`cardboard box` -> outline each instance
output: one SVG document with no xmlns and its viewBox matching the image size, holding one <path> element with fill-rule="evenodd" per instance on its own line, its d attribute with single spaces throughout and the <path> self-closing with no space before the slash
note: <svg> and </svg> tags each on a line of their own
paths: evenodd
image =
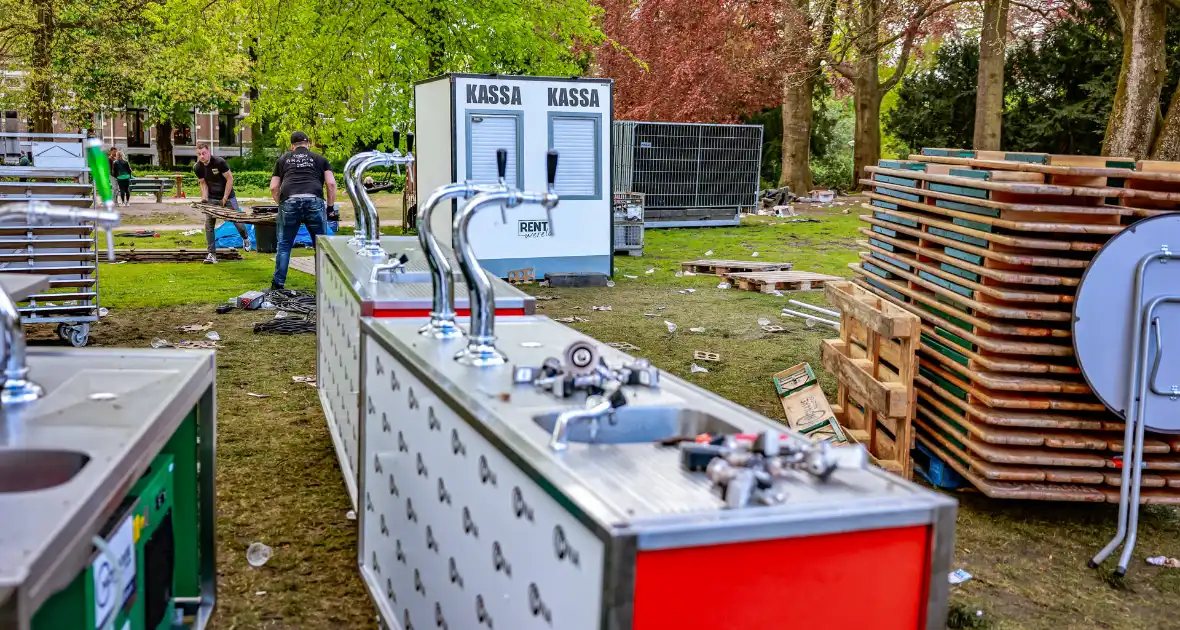
<svg viewBox="0 0 1180 630">
<path fill-rule="evenodd" d="M 843 444 L 849 441 L 836 419 L 835 415 L 821 389 L 814 371 L 808 363 L 802 363 L 775 374 L 773 380 L 787 418 L 787 424 L 791 429 L 815 439 L 825 440 L 835 444 Z"/>
</svg>

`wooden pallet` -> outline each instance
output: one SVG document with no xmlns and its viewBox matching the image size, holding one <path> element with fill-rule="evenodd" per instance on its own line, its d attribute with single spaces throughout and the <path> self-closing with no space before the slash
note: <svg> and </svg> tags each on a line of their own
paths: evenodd
<svg viewBox="0 0 1180 630">
<path fill-rule="evenodd" d="M 116 260 L 128 262 L 200 262 L 204 260 L 208 253 L 206 249 L 133 249 L 115 249 Z M 218 248 L 215 253 L 219 261 L 232 260 L 243 260 L 240 250 L 229 248 Z"/>
<path fill-rule="evenodd" d="M 301 256 L 290 258 L 289 269 L 292 269 L 315 276 L 316 274 L 316 256 Z"/>
<path fill-rule="evenodd" d="M 735 272 L 758 272 L 785 271 L 793 268 L 793 263 L 780 262 L 747 261 L 725 260 L 704 259 L 680 263 L 682 270 L 695 273 L 722 276 Z"/>
<path fill-rule="evenodd" d="M 848 281 L 836 281 L 825 284 L 825 296 L 831 305 L 841 311 L 840 339 L 824 339 L 820 348 L 823 367 L 837 376 L 839 385 L 834 413 L 851 438 L 865 445 L 876 462 L 884 468 L 908 479 L 912 477 L 913 465 L 910 456 L 915 395 L 913 381 L 916 368 L 916 353 L 920 331 L 920 319 Z"/>
<path fill-rule="evenodd" d="M 247 212 L 237 212 L 232 209 L 221 206 L 194 202 L 191 207 L 199 210 L 205 214 L 222 220 L 242 224 L 264 224 L 275 225 L 277 215 L 273 213 L 255 214 Z"/>
<path fill-rule="evenodd" d="M 780 291 L 815 290 L 821 288 L 826 282 L 843 281 L 840 277 L 817 273 L 797 271 L 774 271 L 768 272 L 730 273 L 724 277 L 740 289 L 765 293 L 772 293 Z"/>
</svg>

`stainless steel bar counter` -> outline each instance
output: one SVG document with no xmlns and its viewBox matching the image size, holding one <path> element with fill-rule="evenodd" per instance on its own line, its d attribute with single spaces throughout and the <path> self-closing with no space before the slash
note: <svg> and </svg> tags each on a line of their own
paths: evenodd
<svg viewBox="0 0 1180 630">
<path fill-rule="evenodd" d="M 509 365 L 478 369 L 452 360 L 464 340 L 437 341 L 417 335 L 417 323 L 366 318 L 361 321 L 363 423 L 360 438 L 360 572 L 385 623 L 392 628 L 623 630 L 806 627 L 931 630 L 944 628 L 956 504 L 949 498 L 864 464 L 863 450 L 833 448 L 837 468 L 827 477 L 792 468 L 778 481 L 783 503 L 729 508 L 704 474 L 683 469 L 680 448 L 656 443 L 683 434 L 780 434 L 792 448 L 815 447 L 816 443 L 740 406 L 662 372 L 657 387 L 622 386 L 627 405 L 616 408 L 613 421 L 568 428 L 566 450 L 556 450 L 549 441 L 559 413 L 585 407 L 585 396 L 561 399 L 530 384 L 514 385 L 514 366 L 536 366 L 578 341 L 597 343 L 578 332 L 540 316 L 498 319 L 496 333 Z M 600 344 L 597 349 L 610 367 L 632 361 L 630 356 Z"/>
<path fill-rule="evenodd" d="M 334 236 L 317 239 L 317 388 L 347 488 L 354 507 L 357 503 L 356 459 L 359 434 L 359 318 L 370 316 L 380 318 L 428 318 L 432 305 L 432 287 L 429 267 L 416 237 L 383 236 L 381 242 L 384 249 L 393 256 L 404 254 L 408 257 L 404 273 L 392 273 L 390 281 L 371 282 L 374 261 L 358 255 L 348 243 L 348 237 Z M 526 315 L 535 312 L 535 298 L 499 279 L 493 278 L 496 306 L 501 315 Z M 455 306 L 462 320 L 469 318 L 469 301 L 467 287 L 461 276 L 456 275 Z M 448 251 L 453 268 L 459 269 L 452 252 Z"/>
<path fill-rule="evenodd" d="M 28 351 L 29 377 L 44 387 L 45 396 L 33 403 L 5 405 L 0 434 L 0 630 L 44 630 L 62 628 L 103 628 L 110 619 L 115 627 L 152 630 L 183 617 L 182 627 L 204 628 L 215 603 L 214 519 L 215 363 L 213 352 L 110 349 L 70 350 L 39 348 Z M 105 539 L 112 553 L 96 552 L 95 537 Z M 123 569 L 112 574 L 112 564 Z"/>
</svg>

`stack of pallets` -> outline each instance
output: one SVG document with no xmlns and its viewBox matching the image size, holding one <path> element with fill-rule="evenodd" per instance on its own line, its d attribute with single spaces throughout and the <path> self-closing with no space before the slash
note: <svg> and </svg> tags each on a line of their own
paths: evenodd
<svg viewBox="0 0 1180 630">
<path fill-rule="evenodd" d="M 907 161 L 883 160 L 864 174 L 871 205 L 860 262 L 852 265 L 860 283 L 922 319 L 917 376 L 916 446 L 944 461 L 989 497 L 1118 502 L 1123 422 L 1104 408 L 1085 383 L 1074 356 L 1070 328 L 1073 299 L 1087 264 L 1105 241 L 1138 218 L 1180 208 L 1180 164 L 1078 156 L 929 149 Z M 1144 502 L 1180 502 L 1180 436 L 1150 435 L 1146 448 L 1148 465 L 1144 475 Z"/>
</svg>

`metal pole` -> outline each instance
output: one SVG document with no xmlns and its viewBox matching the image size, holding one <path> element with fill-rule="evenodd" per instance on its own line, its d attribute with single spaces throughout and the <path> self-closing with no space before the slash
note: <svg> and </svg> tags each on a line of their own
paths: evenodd
<svg viewBox="0 0 1180 630">
<path fill-rule="evenodd" d="M 796 316 L 808 320 L 810 320 L 826 324 L 838 330 L 840 327 L 840 323 L 822 318 L 812 315 L 784 308 L 782 310 L 782 314 Z"/>
<path fill-rule="evenodd" d="M 839 318 L 841 317 L 841 312 L 827 309 L 816 306 L 793 299 L 788 299 L 789 303 L 824 314 Z"/>
</svg>

